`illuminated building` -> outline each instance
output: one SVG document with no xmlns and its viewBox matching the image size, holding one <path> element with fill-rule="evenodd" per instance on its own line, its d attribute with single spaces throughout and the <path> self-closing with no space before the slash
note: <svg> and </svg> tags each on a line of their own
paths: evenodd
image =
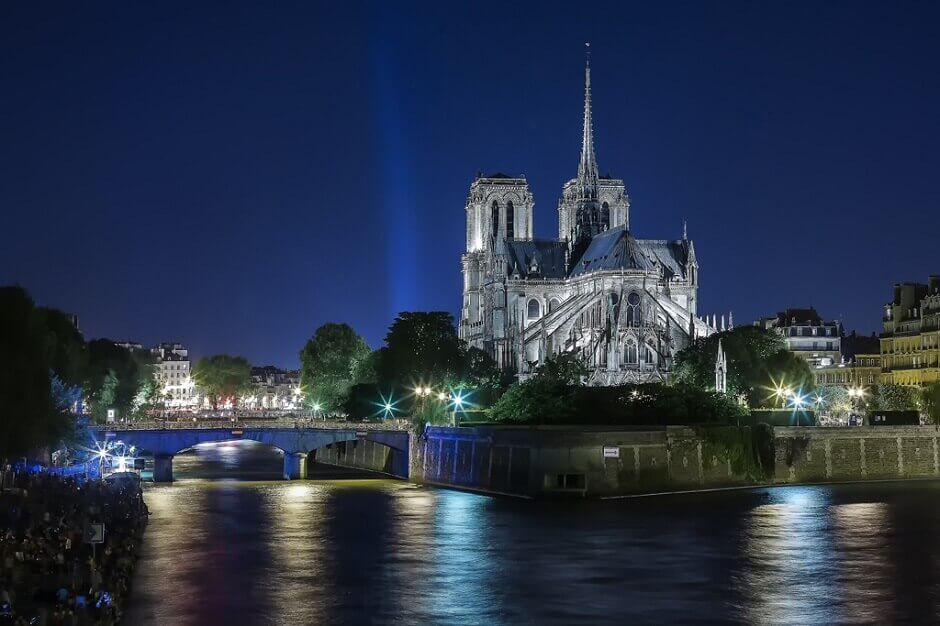
<svg viewBox="0 0 940 626">
<path fill-rule="evenodd" d="M 622 180 L 600 175 L 594 151 L 591 96 L 591 63 L 586 64 L 582 144 L 577 176 L 564 184 L 558 206 L 558 239 L 535 239 L 533 232 L 534 200 L 525 177 L 502 174 L 478 175 L 471 185 L 466 204 L 466 251 L 462 258 L 463 292 L 459 337 L 490 354 L 502 368 L 524 378 L 549 356 L 564 351 L 576 354 L 587 367 L 592 385 L 663 380 L 668 376 L 675 353 L 689 345 L 691 338 L 715 333 L 719 324 L 698 319 L 699 266 L 692 241 L 683 230 L 681 238 L 670 240 L 638 240 L 629 229 L 630 201 Z"/>
<path fill-rule="evenodd" d="M 194 386 L 191 376 L 191 365 L 187 350 L 181 343 L 162 343 L 150 350 L 155 359 L 154 377 L 161 399 L 165 406 L 175 408 L 191 407 L 196 403 Z"/>
<path fill-rule="evenodd" d="M 777 331 L 783 338 L 789 351 L 807 361 L 812 369 L 837 365 L 842 362 L 841 343 L 843 331 L 841 321 L 824 321 L 814 308 L 791 308 L 779 313 L 774 317 L 764 318 L 755 323 L 760 327 Z"/>
<path fill-rule="evenodd" d="M 853 333 L 842 338 L 842 361 L 834 365 L 813 369 L 816 385 L 837 385 L 854 388 L 864 388 L 876 385 L 881 382 L 882 361 L 880 351 L 880 339 L 875 336 L 860 336 Z"/>
<path fill-rule="evenodd" d="M 915 283 L 903 283 L 894 285 L 894 299 L 886 305 L 883 321 L 883 332 L 880 339 L 882 366 L 882 381 L 887 384 L 911 386 L 920 386 L 940 380 L 940 276 L 930 276 L 927 284 Z"/>
</svg>

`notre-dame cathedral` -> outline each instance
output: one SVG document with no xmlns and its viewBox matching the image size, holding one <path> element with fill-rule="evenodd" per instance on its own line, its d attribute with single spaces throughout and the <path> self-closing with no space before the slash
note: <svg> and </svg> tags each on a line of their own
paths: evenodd
<svg viewBox="0 0 940 626">
<path fill-rule="evenodd" d="M 558 206 L 558 239 L 533 238 L 534 199 L 525 178 L 499 174 L 477 177 L 471 184 L 466 205 L 466 253 L 462 256 L 463 296 L 459 337 L 489 353 L 501 367 L 525 378 L 548 356 L 562 351 L 575 352 L 590 371 L 590 384 L 663 381 L 669 374 L 675 354 L 695 339 L 717 331 L 717 319 L 707 322 L 698 317 L 699 268 L 693 244 L 685 232 L 676 240 L 637 239 L 629 229 L 630 202 L 623 180 L 600 176 L 594 152 L 591 93 L 591 60 L 586 63 L 582 147 L 577 177 L 564 184 Z"/>
</svg>

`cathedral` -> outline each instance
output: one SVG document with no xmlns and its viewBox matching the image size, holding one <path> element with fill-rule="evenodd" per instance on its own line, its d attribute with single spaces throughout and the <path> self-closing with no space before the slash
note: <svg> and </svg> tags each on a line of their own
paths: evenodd
<svg viewBox="0 0 940 626">
<path fill-rule="evenodd" d="M 469 345 L 485 350 L 504 369 L 525 380 L 545 358 L 562 351 L 576 353 L 589 371 L 589 384 L 602 385 L 664 381 L 669 375 L 675 354 L 695 339 L 718 331 L 716 317 L 710 323 L 698 317 L 699 268 L 693 244 L 684 229 L 680 240 L 637 239 L 630 229 L 630 201 L 623 180 L 599 175 L 593 140 L 590 58 L 586 63 L 582 144 L 577 176 L 564 184 L 558 204 L 558 239 L 533 238 L 534 200 L 526 179 L 499 173 L 477 177 L 471 184 L 466 204 L 466 252 L 462 255 L 463 295 L 459 334 Z"/>
</svg>

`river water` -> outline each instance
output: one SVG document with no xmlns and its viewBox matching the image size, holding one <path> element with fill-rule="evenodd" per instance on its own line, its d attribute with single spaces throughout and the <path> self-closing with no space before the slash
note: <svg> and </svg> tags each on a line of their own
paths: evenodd
<svg viewBox="0 0 940 626">
<path fill-rule="evenodd" d="M 369 624 L 374 623 L 419 624 L 753 623 L 784 624 L 931 622 L 940 616 L 940 482 L 770 488 L 600 502 L 535 502 L 492 498 L 383 479 L 364 479 L 319 465 L 311 469 L 320 479 L 295 482 L 280 481 L 281 456 L 261 444 L 241 442 L 206 447 L 175 458 L 176 484 L 146 486 L 144 495 L 152 513 L 125 623 L 135 625 Z"/>
</svg>

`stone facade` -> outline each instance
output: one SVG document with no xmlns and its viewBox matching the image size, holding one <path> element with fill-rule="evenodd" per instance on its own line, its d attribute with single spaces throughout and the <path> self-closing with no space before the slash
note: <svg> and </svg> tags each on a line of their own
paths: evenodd
<svg viewBox="0 0 940 626">
<path fill-rule="evenodd" d="M 881 339 L 882 383 L 910 386 L 921 386 L 940 381 L 940 276 L 930 276 L 927 284 L 907 283 L 895 285 L 893 300 L 885 306 Z"/>
<path fill-rule="evenodd" d="M 576 353 L 589 370 L 591 384 L 658 381 L 668 377 L 675 354 L 694 339 L 716 332 L 715 325 L 698 318 L 699 267 L 693 244 L 685 234 L 675 240 L 640 240 L 629 231 L 630 200 L 622 180 L 599 176 L 594 150 L 591 99 L 591 64 L 585 70 L 585 95 L 581 157 L 577 177 L 565 183 L 558 206 L 558 239 L 535 239 L 532 230 L 534 201 L 526 179 L 500 173 L 477 177 L 471 185 L 466 204 L 466 251 L 462 257 L 463 293 L 459 334 L 468 343 L 489 353 L 503 369 L 525 378 L 548 356 L 563 351 Z"/>
</svg>

